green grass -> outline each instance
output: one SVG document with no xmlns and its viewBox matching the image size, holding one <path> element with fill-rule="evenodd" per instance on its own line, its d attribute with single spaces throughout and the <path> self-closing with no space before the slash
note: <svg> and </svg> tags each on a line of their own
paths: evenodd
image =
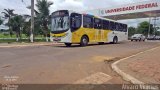
<svg viewBox="0 0 160 90">
<path fill-rule="evenodd" d="M 0 43 L 11 43 L 16 41 L 14 39 L 10 39 L 4 40 L 6 39 L 0 39 Z"/>
<path fill-rule="evenodd" d="M 0 38 L 12 38 L 16 38 L 16 35 L 14 35 L 11 37 L 9 36 L 11 35 L 5 34 L 0 33 Z"/>
<path fill-rule="evenodd" d="M 16 39 L 0 39 L 0 43 L 11 43 L 16 42 Z M 45 42 L 47 40 L 43 39 L 34 39 L 34 42 Z M 28 43 L 31 42 L 27 39 L 22 39 L 18 41 L 20 42 L 18 43 L 24 42 Z"/>
<path fill-rule="evenodd" d="M 0 33 L 0 43 L 11 43 L 16 42 L 16 35 L 14 35 L 16 34 L 12 35 L 12 38 L 10 35 L 6 34 Z M 34 43 L 35 42 L 45 42 L 45 37 L 41 36 L 42 35 L 38 35 L 36 36 L 35 37 Z M 25 39 L 25 38 L 29 38 L 24 35 L 26 34 L 22 34 L 22 39 L 18 41 L 21 42 L 29 42 L 29 39 Z M 36 38 L 40 38 L 41 39 L 36 39 Z"/>
<path fill-rule="evenodd" d="M 0 38 L 17 38 L 16 37 L 15 33 L 13 36 L 12 34 L 12 37 L 8 34 L 6 34 L 0 33 Z M 22 38 L 28 38 L 23 34 L 22 34 Z"/>
<path fill-rule="evenodd" d="M 17 38 L 16 37 L 15 33 L 13 36 L 12 34 L 12 37 L 8 34 L 6 34 L 0 33 L 0 38 Z M 36 35 L 35 38 L 45 38 L 41 35 Z M 28 37 L 24 34 L 20 35 L 23 37 L 21 38 L 26 38 Z"/>
</svg>

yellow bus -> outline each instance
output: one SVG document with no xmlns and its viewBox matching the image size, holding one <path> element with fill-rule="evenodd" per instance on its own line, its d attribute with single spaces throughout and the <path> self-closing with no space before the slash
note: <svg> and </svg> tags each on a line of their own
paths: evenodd
<svg viewBox="0 0 160 90">
<path fill-rule="evenodd" d="M 95 16 L 86 14 L 78 13 L 72 11 L 66 10 L 59 10 L 52 13 L 51 18 L 52 25 L 51 26 L 51 32 L 50 34 L 52 41 L 63 43 L 67 46 L 71 46 L 73 44 L 80 44 L 81 46 L 85 46 L 89 44 L 87 43 L 97 43 L 102 44 L 106 42 L 111 42 L 115 44 L 121 41 L 129 39 L 128 38 L 128 32 L 127 25 L 125 24 L 120 23 L 113 20 L 108 19 Z"/>
</svg>

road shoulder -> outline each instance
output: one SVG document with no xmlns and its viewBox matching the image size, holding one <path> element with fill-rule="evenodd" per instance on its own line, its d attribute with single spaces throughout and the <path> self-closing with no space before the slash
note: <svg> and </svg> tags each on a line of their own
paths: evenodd
<svg viewBox="0 0 160 90">
<path fill-rule="evenodd" d="M 160 77 L 159 79 L 160 73 L 160 69 L 156 69 L 159 68 L 160 68 L 160 61 L 158 57 L 159 56 L 158 53 L 160 53 L 160 46 L 144 51 L 140 52 L 134 55 L 132 55 L 128 57 L 121 59 L 118 61 L 112 64 L 112 69 L 117 72 L 117 73 L 123 77 L 123 79 L 124 79 L 131 82 L 131 83 L 136 84 L 153 83 L 160 83 Z"/>
<path fill-rule="evenodd" d="M 0 43 L 0 48 L 4 48 L 17 47 L 22 47 L 35 46 L 44 46 L 57 44 L 58 43 L 48 42 L 37 42 L 33 43 L 10 43 L 12 44 L 4 43 Z"/>
</svg>

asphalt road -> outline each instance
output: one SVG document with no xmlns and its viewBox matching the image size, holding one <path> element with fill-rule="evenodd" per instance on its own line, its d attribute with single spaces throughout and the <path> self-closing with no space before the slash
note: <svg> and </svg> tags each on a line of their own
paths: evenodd
<svg viewBox="0 0 160 90">
<path fill-rule="evenodd" d="M 119 44 L 108 44 L 100 45 L 92 44 L 86 47 L 80 47 L 77 45 L 75 45 L 71 47 L 65 47 L 64 45 L 60 44 L 53 45 L 47 46 L 38 46 L 24 47 L 0 48 L 0 83 L 4 83 L 7 80 L 3 77 L 10 76 L 17 76 L 18 78 L 16 82 L 15 80 L 15 83 L 36 84 L 71 84 L 79 80 L 81 80 L 94 74 L 100 72 L 104 73 L 112 77 L 113 78 L 104 83 L 114 84 L 129 83 L 121 79 L 115 72 L 111 70 L 110 66 L 110 62 L 111 63 L 115 61 L 106 61 L 109 60 L 117 60 L 121 58 L 125 57 L 150 48 L 156 47 L 160 43 L 156 42 L 123 42 Z"/>
</svg>

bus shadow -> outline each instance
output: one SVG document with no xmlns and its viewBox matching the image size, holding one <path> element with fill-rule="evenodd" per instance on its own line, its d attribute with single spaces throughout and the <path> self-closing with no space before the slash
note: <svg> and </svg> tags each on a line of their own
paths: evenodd
<svg viewBox="0 0 160 90">
<path fill-rule="evenodd" d="M 89 44 L 86 46 L 85 47 L 98 46 L 113 45 L 121 44 L 119 43 L 115 44 L 111 43 L 97 44 L 95 43 L 93 44 Z M 78 44 L 73 44 L 72 46 L 68 47 L 64 45 L 58 46 L 54 46 L 54 47 L 67 48 L 85 48 L 83 47 Z"/>
</svg>

